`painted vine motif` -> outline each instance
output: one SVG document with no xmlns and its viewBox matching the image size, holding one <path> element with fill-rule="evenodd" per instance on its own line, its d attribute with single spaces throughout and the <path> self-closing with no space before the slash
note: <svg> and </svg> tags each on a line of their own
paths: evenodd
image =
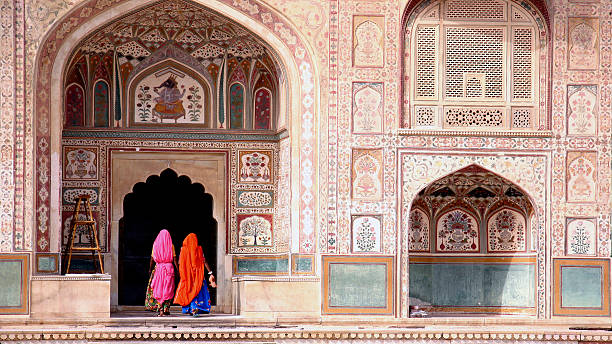
<svg viewBox="0 0 612 344">
<path fill-rule="evenodd" d="M 271 95 L 269 90 L 263 88 L 256 91 L 255 96 L 255 129 L 270 129 L 271 113 Z"/>
<path fill-rule="evenodd" d="M 429 232 L 430 234 L 429 225 L 429 220 L 427 216 L 424 212 L 419 209 L 413 209 L 410 214 L 409 251 L 426 252 L 430 250 L 429 242 Z"/>
</svg>

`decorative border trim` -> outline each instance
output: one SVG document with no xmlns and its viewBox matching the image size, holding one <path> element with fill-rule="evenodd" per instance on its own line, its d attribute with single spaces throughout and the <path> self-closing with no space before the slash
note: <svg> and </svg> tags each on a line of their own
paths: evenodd
<svg viewBox="0 0 612 344">
<path fill-rule="evenodd" d="M 130 131 L 126 130 L 120 131 L 81 130 L 65 130 L 61 133 L 63 138 L 85 138 L 89 139 L 98 138 L 124 138 L 147 139 L 169 139 L 192 140 L 213 140 L 236 141 L 279 141 L 284 136 L 288 136 L 287 131 L 275 134 L 258 134 L 206 132 L 191 132 L 188 128 L 181 132 L 163 131 Z"/>
<path fill-rule="evenodd" d="M 464 130 L 428 130 L 406 129 L 398 129 L 398 135 L 413 136 L 475 136 L 482 137 L 480 136 L 491 137 L 528 137 L 549 138 L 553 138 L 553 132 L 549 130 L 537 131 L 488 131 L 476 130 L 472 131 Z"/>
<path fill-rule="evenodd" d="M 238 264 L 240 261 L 259 260 L 272 260 L 278 262 L 286 260 L 288 264 L 289 256 L 287 255 L 277 256 L 255 255 L 249 256 L 234 256 L 232 263 L 232 271 L 234 275 L 287 275 L 288 271 L 277 270 L 273 271 L 256 271 L 240 272 L 238 269 Z"/>
<path fill-rule="evenodd" d="M 287 276 L 279 276 L 275 277 L 269 276 L 235 276 L 231 278 L 233 282 L 254 281 L 259 281 L 282 282 L 296 282 L 300 283 L 305 282 L 319 282 L 322 280 L 316 276 L 305 277 L 307 276 L 302 277 L 302 276 L 297 277 Z"/>
<path fill-rule="evenodd" d="M 586 316 L 593 317 L 610 315 L 610 261 L 607 259 L 593 259 L 568 258 L 564 259 L 553 259 L 553 315 L 558 316 Z M 562 288 L 561 267 L 600 267 L 602 272 L 601 281 L 601 308 L 583 307 L 562 307 Z"/>
<path fill-rule="evenodd" d="M 291 257 L 291 273 L 297 275 L 314 275 L 315 273 L 315 255 L 307 254 L 292 254 Z M 298 270 L 297 261 L 299 259 L 309 259 L 311 262 L 311 269 L 310 271 Z M 321 280 L 318 277 L 317 280 Z"/>
<path fill-rule="evenodd" d="M 16 261 L 21 263 L 21 277 L 20 306 L 0 306 L 0 314 L 29 314 L 29 298 L 30 292 L 29 288 L 30 272 L 30 254 L 0 254 L 0 261 Z"/>
<path fill-rule="evenodd" d="M 394 287 L 395 283 L 394 256 L 322 256 L 323 282 L 322 288 L 323 294 L 322 314 L 356 314 L 365 315 L 369 314 L 392 315 L 394 311 Z M 330 292 L 329 288 L 330 280 L 329 270 L 332 263 L 341 264 L 384 264 L 386 267 L 386 304 L 384 308 L 370 308 L 334 307 L 329 305 Z"/>
<path fill-rule="evenodd" d="M 83 329 L 63 330 L 47 329 L 24 332 L 22 328 L 3 331 L 0 335 L 1 341 L 46 340 L 84 340 L 134 340 L 209 339 L 217 341 L 238 340 L 255 340 L 259 341 L 265 338 L 265 343 L 269 343 L 275 339 L 301 339 L 333 341 L 339 339 L 369 339 L 424 340 L 428 342 L 434 340 L 463 340 L 476 343 L 482 340 L 501 340 L 518 341 L 522 340 L 541 341 L 612 341 L 612 336 L 608 332 L 600 331 L 596 334 L 585 335 L 579 332 L 561 331 L 511 331 L 490 330 L 486 331 L 452 329 L 447 331 L 441 330 L 415 330 L 380 328 L 356 329 L 343 330 L 333 329 L 304 329 L 300 328 L 292 329 L 272 330 L 244 329 L 237 331 L 231 329 L 227 330 L 211 328 L 204 332 L 199 328 L 184 328 L 179 331 L 172 329 L 157 328 L 155 331 L 130 329 L 126 330 Z"/>
</svg>

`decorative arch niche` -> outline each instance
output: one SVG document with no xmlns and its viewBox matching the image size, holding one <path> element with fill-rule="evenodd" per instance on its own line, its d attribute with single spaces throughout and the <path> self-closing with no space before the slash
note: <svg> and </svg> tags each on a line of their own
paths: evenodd
<svg viewBox="0 0 612 344">
<path fill-rule="evenodd" d="M 477 165 L 470 165 L 433 181 L 417 193 L 410 211 L 410 224 L 408 236 L 412 255 L 410 259 L 410 304 L 429 306 L 432 312 L 499 314 L 510 313 L 535 315 L 536 303 L 534 292 L 536 288 L 534 247 L 528 245 L 529 228 L 527 219 L 534 214 L 534 207 L 529 197 L 515 184 Z M 436 243 L 432 250 L 424 250 L 425 243 Z M 432 216 L 428 226 L 422 224 Z M 430 234 L 428 228 L 433 228 Z"/>
<path fill-rule="evenodd" d="M 518 314 L 545 317 L 545 307 L 551 302 L 546 299 L 546 267 L 543 261 L 546 256 L 546 238 L 550 230 L 546 225 L 545 218 L 548 207 L 545 194 L 547 157 L 543 155 L 520 156 L 516 155 L 499 156 L 469 152 L 446 153 L 401 151 L 399 157 L 401 168 L 401 230 L 400 277 L 398 299 L 400 317 L 408 317 L 410 305 L 432 306 L 434 312 L 493 314 Z M 428 294 L 428 290 L 445 289 L 441 284 L 434 285 L 434 281 L 459 286 L 464 285 L 457 278 L 477 273 L 468 269 L 483 269 L 487 266 L 503 263 L 504 259 L 509 264 L 510 270 L 500 272 L 502 277 L 511 275 L 514 264 L 523 264 L 521 276 L 526 293 L 517 296 L 516 302 L 500 301 L 496 304 L 489 299 L 487 307 L 482 307 L 477 303 L 484 294 L 473 293 L 468 295 L 475 302 L 462 304 L 460 298 L 451 306 Z M 439 217 L 466 204 L 472 204 L 468 212 L 477 220 L 480 238 L 479 252 L 463 253 L 435 252 L 435 226 Z M 514 249 L 510 252 L 495 252 L 488 250 L 486 222 L 502 209 L 511 209 L 525 216 L 527 226 L 525 243 L 528 250 Z M 504 283 L 505 277 L 498 281 L 498 287 L 488 287 L 480 290 L 491 290 L 503 295 L 512 295 L 513 283 Z M 442 275 L 451 278 L 453 282 L 431 277 L 423 279 L 427 274 L 439 274 L 443 271 L 455 271 L 460 276 Z M 486 181 L 490 178 L 512 188 L 499 188 Z M 432 285 L 424 285 L 416 281 L 420 279 L 432 281 Z M 484 273 L 481 280 L 492 280 Z M 465 175 L 476 177 L 465 180 Z M 417 220 L 415 228 L 412 224 L 413 219 Z M 465 198 L 474 198 L 471 202 Z"/>
</svg>

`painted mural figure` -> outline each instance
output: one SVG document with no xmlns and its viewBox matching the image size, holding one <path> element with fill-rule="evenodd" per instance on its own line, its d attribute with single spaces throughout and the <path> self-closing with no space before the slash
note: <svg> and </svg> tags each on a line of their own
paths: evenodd
<svg viewBox="0 0 612 344">
<path fill-rule="evenodd" d="M 158 316 L 169 315 L 172 298 L 174 297 L 175 285 L 174 283 L 175 269 L 178 270 L 178 265 L 176 262 L 176 257 L 170 234 L 167 230 L 163 229 L 160 232 L 154 242 L 152 252 L 149 271 L 150 277 L 147 289 L 145 303 L 145 309 L 158 312 Z"/>
<path fill-rule="evenodd" d="M 215 278 L 203 254 L 202 247 L 198 245 L 198 240 L 196 234 L 190 233 L 183 242 L 179 259 L 180 282 L 177 288 L 174 303 L 182 305 L 182 313 L 196 316 L 199 314 L 208 314 L 211 309 L 211 302 L 205 275 L 206 270 L 208 270 L 209 280 L 211 287 L 216 288 Z"/>
<path fill-rule="evenodd" d="M 153 117 L 159 117 L 161 123 L 165 119 L 174 119 L 175 123 L 179 117 L 185 117 L 185 110 L 183 106 L 182 99 L 185 93 L 185 89 L 181 92 L 178 88 L 178 84 L 174 76 L 172 75 L 158 87 L 154 87 L 153 89 L 159 96 L 154 99 L 156 102 L 153 113 Z"/>
</svg>

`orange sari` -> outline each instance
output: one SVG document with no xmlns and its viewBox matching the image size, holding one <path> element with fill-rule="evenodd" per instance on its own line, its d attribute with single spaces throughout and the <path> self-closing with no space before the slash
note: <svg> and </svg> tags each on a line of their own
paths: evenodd
<svg viewBox="0 0 612 344">
<path fill-rule="evenodd" d="M 198 245 L 197 236 L 193 233 L 191 233 L 184 239 L 179 258 L 179 263 L 180 281 L 175 296 L 174 303 L 183 306 L 189 305 L 199 292 L 202 287 L 205 273 L 202 247 Z"/>
</svg>

